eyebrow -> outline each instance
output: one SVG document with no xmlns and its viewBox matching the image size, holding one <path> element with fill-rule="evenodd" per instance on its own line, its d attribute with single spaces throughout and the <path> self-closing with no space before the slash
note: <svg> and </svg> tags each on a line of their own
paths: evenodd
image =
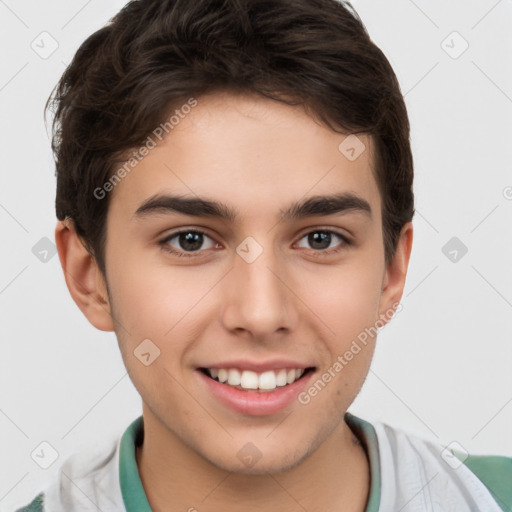
<svg viewBox="0 0 512 512">
<path fill-rule="evenodd" d="M 238 215 L 237 211 L 224 203 L 204 198 L 157 194 L 143 202 L 134 213 L 134 217 L 141 219 L 152 215 L 176 213 L 199 217 L 216 218 L 234 223 Z M 309 217 L 348 213 L 352 212 L 361 213 L 372 219 L 372 211 L 368 201 L 351 192 L 313 196 L 292 204 L 286 208 L 278 210 L 284 220 L 295 220 Z"/>
</svg>

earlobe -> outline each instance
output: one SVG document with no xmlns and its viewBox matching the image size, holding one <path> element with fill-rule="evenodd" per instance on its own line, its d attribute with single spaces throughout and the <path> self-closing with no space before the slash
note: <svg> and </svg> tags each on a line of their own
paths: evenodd
<svg viewBox="0 0 512 512">
<path fill-rule="evenodd" d="M 73 299 L 82 312 L 93 326 L 102 331 L 114 331 L 110 305 L 104 279 L 94 258 L 90 255 L 77 234 L 71 221 L 67 219 L 58 222 L 55 231 L 55 238 L 59 256 L 67 287 Z"/>
<path fill-rule="evenodd" d="M 380 316 L 386 323 L 390 318 L 390 312 L 396 308 L 401 299 L 403 292 L 412 248 L 413 234 L 413 227 L 410 221 L 403 226 L 398 239 L 396 249 L 393 258 L 386 268 L 384 275 L 382 292 L 380 306 Z"/>
</svg>

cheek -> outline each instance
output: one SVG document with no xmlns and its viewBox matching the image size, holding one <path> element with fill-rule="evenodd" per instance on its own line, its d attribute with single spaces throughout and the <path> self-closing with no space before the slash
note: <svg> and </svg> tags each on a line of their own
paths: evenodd
<svg viewBox="0 0 512 512">
<path fill-rule="evenodd" d="M 312 311 L 317 312 L 320 318 L 328 327 L 332 335 L 336 339 L 340 349 L 348 342 L 366 328 L 374 324 L 378 318 L 378 314 L 381 291 L 381 279 L 376 262 L 368 263 L 358 261 L 335 269 L 331 268 L 324 276 L 314 275 L 302 283 L 304 294 L 309 290 L 307 297 Z"/>
<path fill-rule="evenodd" d="M 154 337 L 161 340 L 169 339 L 175 330 L 181 329 L 181 324 L 193 310 L 198 301 L 211 287 L 209 283 L 210 279 L 198 272 L 193 272 L 191 267 L 181 267 L 171 272 L 169 268 L 154 264 L 142 264 L 142 262 L 125 260 L 122 267 L 117 267 L 111 278 L 112 288 L 115 292 L 118 320 L 123 324 L 133 337 Z"/>
<path fill-rule="evenodd" d="M 145 264 L 133 257 L 131 261 L 127 259 L 111 273 L 110 279 L 113 297 L 113 311 L 116 333 L 124 362 L 141 394 L 147 396 L 149 392 L 144 392 L 144 387 L 155 387 L 154 391 L 158 394 L 158 382 L 163 383 L 167 381 L 172 388 L 172 376 L 181 379 L 182 367 L 187 364 L 187 356 L 202 325 L 200 321 L 211 298 L 208 292 L 216 282 L 213 276 L 194 271 L 193 267 L 172 269 L 156 264 Z M 141 351 L 144 346 L 159 356 L 147 368 L 134 356 Z"/>
</svg>

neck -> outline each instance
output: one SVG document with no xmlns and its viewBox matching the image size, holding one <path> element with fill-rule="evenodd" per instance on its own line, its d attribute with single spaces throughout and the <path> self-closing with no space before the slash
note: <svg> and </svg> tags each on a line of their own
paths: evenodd
<svg viewBox="0 0 512 512">
<path fill-rule="evenodd" d="M 363 446 L 342 418 L 338 426 L 317 450 L 292 469 L 275 474 L 248 475 L 229 472 L 219 468 L 182 443 L 172 432 L 155 422 L 147 422 L 145 413 L 144 443 L 135 451 L 140 477 L 153 512 L 176 510 L 204 512 L 223 510 L 223 512 L 239 512 L 241 503 L 245 512 L 273 512 L 277 510 L 284 512 L 306 511 L 311 512 L 326 512 L 342 510 L 346 512 L 364 512 L 367 504 L 370 485 L 369 463 Z"/>
</svg>

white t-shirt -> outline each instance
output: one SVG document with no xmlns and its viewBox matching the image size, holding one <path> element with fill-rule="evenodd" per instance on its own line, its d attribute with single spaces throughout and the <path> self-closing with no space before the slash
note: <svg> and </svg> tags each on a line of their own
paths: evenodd
<svg viewBox="0 0 512 512">
<path fill-rule="evenodd" d="M 500 512 L 512 510 L 512 458 L 497 456 L 470 456 L 381 422 L 370 423 L 347 412 L 344 417 L 348 425 L 364 446 L 370 463 L 371 482 L 369 498 L 365 512 Z M 57 481 L 34 499 L 31 504 L 15 512 L 25 512 L 151 512 L 139 475 L 135 455 L 135 447 L 141 443 L 143 438 L 143 419 L 141 415 L 133 421 L 116 443 L 96 453 L 77 453 L 66 460 L 60 468 Z"/>
</svg>

